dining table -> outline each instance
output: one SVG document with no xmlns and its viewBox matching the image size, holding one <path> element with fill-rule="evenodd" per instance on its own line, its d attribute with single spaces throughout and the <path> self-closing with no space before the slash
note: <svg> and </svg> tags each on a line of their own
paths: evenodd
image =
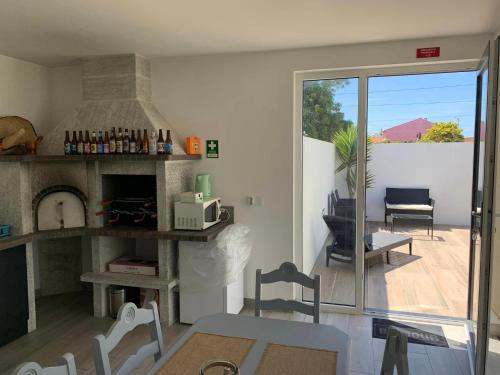
<svg viewBox="0 0 500 375">
<path fill-rule="evenodd" d="M 258 368 L 264 353 L 269 344 L 275 344 L 328 351 L 337 352 L 335 375 L 346 375 L 350 373 L 350 346 L 351 341 L 349 335 L 334 326 L 321 324 L 240 315 L 220 313 L 203 317 L 196 321 L 188 330 L 155 364 L 148 373 L 148 375 L 157 374 L 186 342 L 194 335 L 201 333 L 249 339 L 254 340 L 254 342 L 240 366 L 240 374 L 255 374 Z"/>
</svg>

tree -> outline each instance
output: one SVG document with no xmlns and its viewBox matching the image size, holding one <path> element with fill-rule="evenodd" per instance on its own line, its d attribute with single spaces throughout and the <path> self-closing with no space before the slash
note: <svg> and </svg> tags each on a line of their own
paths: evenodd
<svg viewBox="0 0 500 375">
<path fill-rule="evenodd" d="M 352 121 L 346 120 L 344 114 L 341 110 L 341 104 L 335 101 L 335 93 L 337 89 L 346 85 L 348 81 L 340 80 L 323 80 L 319 81 L 304 81 L 302 114 L 303 124 L 303 134 L 309 137 L 329 142 L 331 142 L 334 134 L 338 131 L 353 125 Z"/>
<path fill-rule="evenodd" d="M 437 122 L 421 137 L 420 142 L 434 142 L 438 143 L 449 142 L 463 142 L 464 138 L 463 131 L 457 123 L 453 122 Z"/>
<path fill-rule="evenodd" d="M 331 141 L 335 144 L 337 154 L 339 158 L 340 162 L 335 172 L 339 173 L 345 169 L 346 171 L 346 182 L 349 195 L 350 198 L 354 198 L 356 190 L 357 170 L 357 147 L 358 135 L 357 128 L 351 125 L 345 129 L 336 132 Z M 373 183 L 374 177 L 367 169 L 366 174 L 366 188 L 370 188 Z M 370 138 L 367 139 L 367 162 L 371 161 L 371 146 L 372 142 Z"/>
</svg>

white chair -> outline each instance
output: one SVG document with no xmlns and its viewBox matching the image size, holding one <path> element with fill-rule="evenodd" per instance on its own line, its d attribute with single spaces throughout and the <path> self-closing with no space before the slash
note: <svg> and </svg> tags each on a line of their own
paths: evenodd
<svg viewBox="0 0 500 375">
<path fill-rule="evenodd" d="M 380 374 L 383 375 L 393 375 L 395 367 L 397 370 L 397 375 L 409 375 L 408 356 L 408 335 L 405 330 L 394 326 L 389 326 L 384 352 L 383 361 Z"/>
<path fill-rule="evenodd" d="M 146 308 L 138 308 L 134 303 L 127 303 L 122 305 L 118 313 L 117 319 L 108 332 L 106 336 L 102 335 L 95 336 L 92 343 L 93 349 L 94 359 L 97 375 L 111 375 L 111 368 L 109 358 L 109 354 L 118 344 L 125 335 L 140 325 L 149 324 L 151 338 L 152 342 L 141 347 L 136 353 L 127 359 L 116 373 L 116 375 L 123 375 L 128 374 L 135 369 L 148 357 L 152 355 L 157 362 L 164 353 L 163 340 L 157 305 L 155 301 L 147 303 Z"/>
<path fill-rule="evenodd" d="M 14 370 L 13 375 L 77 375 L 75 362 L 73 354 L 67 353 L 62 356 L 58 362 L 58 366 L 52 367 L 48 367 L 42 368 L 38 363 L 34 362 L 30 362 L 24 363 L 20 365 Z"/>
<path fill-rule="evenodd" d="M 298 271 L 295 265 L 290 262 L 284 262 L 278 269 L 262 275 L 262 269 L 257 269 L 256 274 L 255 307 L 255 316 L 261 317 L 261 310 L 271 310 L 294 311 L 313 316 L 314 323 L 319 323 L 320 309 L 320 286 L 321 284 L 319 275 L 315 275 L 313 279 L 303 273 Z M 261 300 L 261 284 L 268 284 L 276 282 L 293 282 L 314 290 L 314 298 L 313 305 L 302 303 L 298 301 L 292 300 L 275 299 L 269 300 Z"/>
</svg>

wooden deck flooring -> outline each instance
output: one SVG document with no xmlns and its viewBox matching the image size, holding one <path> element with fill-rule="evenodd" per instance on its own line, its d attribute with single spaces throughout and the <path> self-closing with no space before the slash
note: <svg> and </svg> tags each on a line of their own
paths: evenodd
<svg viewBox="0 0 500 375">
<path fill-rule="evenodd" d="M 435 225 L 434 240 L 427 234 L 427 229 L 411 226 L 397 226 L 396 233 L 413 236 L 413 255 L 409 255 L 407 244 L 389 253 L 391 264 L 379 263 L 366 267 L 366 307 L 368 308 L 462 318 L 466 318 L 467 304 L 469 256 L 469 228 Z M 322 284 L 321 293 L 323 302 L 331 303 L 354 304 L 354 265 L 334 261 L 330 261 L 330 266 L 326 268 L 326 244 L 317 258 L 311 274 L 320 274 Z M 367 226 L 367 232 L 374 232 L 385 229 L 382 223 L 369 222 Z M 304 293 L 305 298 L 311 298 L 308 294 Z"/>
</svg>

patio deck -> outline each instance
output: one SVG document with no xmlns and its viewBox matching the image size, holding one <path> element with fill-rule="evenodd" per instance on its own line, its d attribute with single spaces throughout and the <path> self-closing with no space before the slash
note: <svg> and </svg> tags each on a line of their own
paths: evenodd
<svg viewBox="0 0 500 375">
<path fill-rule="evenodd" d="M 406 226 L 398 225 L 395 232 L 413 237 L 413 255 L 409 255 L 407 245 L 389 252 L 391 264 L 379 263 L 366 267 L 366 307 L 370 308 L 462 318 L 466 318 L 467 304 L 469 256 L 469 228 L 435 224 L 434 239 L 428 236 L 425 228 L 410 225 Z M 325 258 L 326 244 L 332 243 L 329 239 L 316 260 L 311 274 L 321 274 L 321 293 L 323 302 L 331 303 L 352 304 L 354 299 L 354 265 L 334 261 L 330 261 L 330 267 L 326 267 Z M 385 231 L 384 223 L 369 222 L 367 226 L 367 232 Z M 310 297 L 304 292 L 304 298 Z"/>
</svg>

